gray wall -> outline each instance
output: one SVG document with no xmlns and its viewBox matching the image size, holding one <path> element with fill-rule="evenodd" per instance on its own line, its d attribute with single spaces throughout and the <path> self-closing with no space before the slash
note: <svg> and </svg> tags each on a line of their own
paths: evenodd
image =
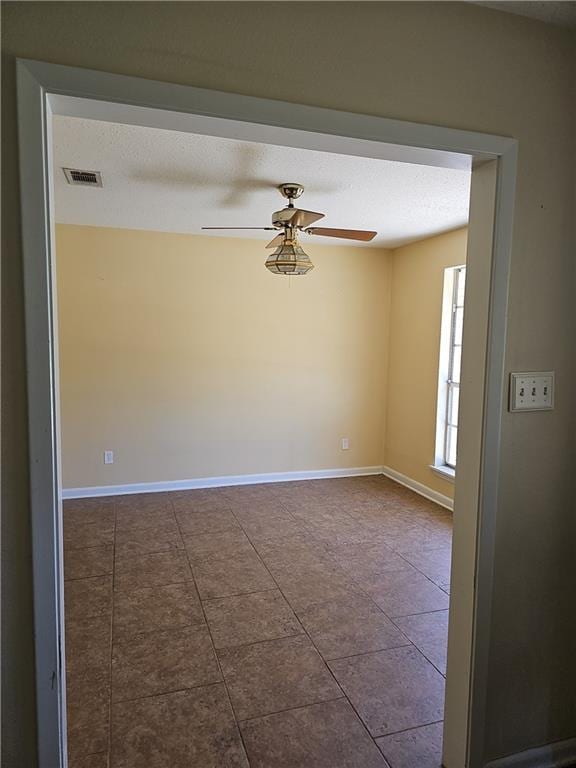
<svg viewBox="0 0 576 768">
<path fill-rule="evenodd" d="M 573 355 L 574 255 L 574 153 L 575 147 L 574 32 L 488 9 L 459 3 L 249 3 L 78 3 L 13 3 L 3 5 L 3 139 L 5 144 L 3 188 L 4 435 L 7 451 L 3 459 L 4 632 L 5 740 L 5 768 L 34 768 L 34 752 L 30 535 L 27 496 L 23 329 L 14 106 L 14 56 L 19 56 L 357 112 L 513 136 L 521 141 L 506 362 L 510 370 L 556 369 L 557 403 L 555 412 L 503 416 L 502 495 L 498 521 L 492 647 L 490 652 L 488 718 L 485 746 L 486 759 L 575 735 L 574 691 L 576 687 L 574 592 L 576 580 L 574 489 Z M 294 65 L 286 66 L 289 48 L 294 48 Z"/>
</svg>

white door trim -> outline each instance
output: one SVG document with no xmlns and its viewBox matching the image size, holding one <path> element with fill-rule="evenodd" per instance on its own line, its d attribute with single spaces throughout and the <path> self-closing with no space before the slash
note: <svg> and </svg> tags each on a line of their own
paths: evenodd
<svg viewBox="0 0 576 768">
<path fill-rule="evenodd" d="M 50 177 L 49 114 L 82 108 L 86 117 L 172 128 L 183 125 L 187 118 L 206 125 L 206 132 L 228 131 L 233 123 L 238 136 L 244 129 L 252 140 L 397 159 L 458 168 L 467 162 L 497 161 L 497 180 L 487 325 L 485 380 L 475 408 L 484 414 L 479 489 L 473 490 L 478 521 L 474 605 L 452 606 L 453 611 L 467 610 L 475 615 L 471 645 L 465 649 L 469 674 L 462 676 L 460 696 L 468 704 L 467 724 L 455 754 L 465 755 L 466 768 L 481 768 L 486 688 L 484 670 L 489 643 L 494 529 L 497 509 L 501 413 L 504 406 L 504 352 L 517 145 L 515 139 L 238 95 L 35 61 L 17 61 L 19 142 L 29 413 L 29 443 L 33 544 L 35 635 L 39 766 L 43 768 L 66 768 L 66 737 L 63 635 L 62 535 L 61 531 L 57 367 L 50 204 Z M 445 754 L 448 768 L 464 768 Z M 449 651 L 448 680 L 452 663 Z M 456 518 L 460 491 L 457 487 Z M 449 717 L 444 728 L 452 728 Z"/>
</svg>

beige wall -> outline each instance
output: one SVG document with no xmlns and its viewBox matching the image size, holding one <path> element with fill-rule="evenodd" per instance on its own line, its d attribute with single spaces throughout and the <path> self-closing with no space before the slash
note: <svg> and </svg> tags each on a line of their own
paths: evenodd
<svg viewBox="0 0 576 768">
<path fill-rule="evenodd" d="M 466 260 L 466 229 L 461 229 L 397 249 L 392 252 L 392 272 L 388 383 L 386 399 L 385 465 L 453 499 L 454 484 L 441 478 L 430 469 L 435 453 L 436 414 L 440 337 L 444 268 L 463 264 Z"/>
<path fill-rule="evenodd" d="M 459 230 L 391 251 L 315 244 L 308 249 L 317 268 L 304 278 L 282 279 L 264 269 L 263 243 L 258 241 L 81 226 L 57 225 L 57 253 L 63 481 L 65 489 L 271 472 L 386 466 L 452 498 L 454 486 L 428 469 L 434 457 L 439 343 L 444 268 L 466 262 L 466 229 Z M 103 464 L 103 451 L 114 450 L 114 465 Z M 342 436 L 350 439 L 350 450 L 339 448 Z"/>
<path fill-rule="evenodd" d="M 266 254 L 262 241 L 77 226 L 57 226 L 57 262 L 60 339 L 63 464 L 63 485 L 67 488 L 284 471 L 381 465 L 384 428 L 390 276 L 390 254 L 386 250 L 310 244 L 308 251 L 316 268 L 304 277 L 283 278 L 271 274 L 263 265 Z M 115 464 L 103 465 L 103 450 L 114 449 Z M 342 436 L 350 439 L 350 450 L 339 448 Z"/>
<path fill-rule="evenodd" d="M 576 687 L 575 624 L 572 589 L 576 578 L 574 492 L 574 257 L 575 51 L 575 32 L 467 3 L 372 2 L 298 3 L 298 14 L 286 14 L 286 3 L 13 2 L 3 4 L 2 141 L 3 439 L 3 616 L 4 754 L 5 768 L 33 767 L 35 738 L 31 536 L 28 509 L 27 441 L 20 222 L 15 105 L 15 57 L 26 57 L 238 93 L 516 137 L 520 146 L 505 370 L 555 369 L 557 377 L 556 409 L 552 414 L 502 414 L 501 484 L 495 544 L 494 585 L 487 664 L 486 730 L 483 741 L 485 760 L 575 735 L 574 692 Z M 287 39 L 296 51 L 288 67 L 284 55 Z"/>
</svg>

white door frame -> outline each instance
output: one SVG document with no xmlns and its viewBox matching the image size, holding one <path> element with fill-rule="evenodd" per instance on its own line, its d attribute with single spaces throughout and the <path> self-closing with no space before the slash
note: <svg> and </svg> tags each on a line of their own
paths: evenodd
<svg viewBox="0 0 576 768">
<path fill-rule="evenodd" d="M 463 383 L 470 379 L 467 413 L 461 413 L 464 434 L 467 416 L 474 413 L 481 437 L 459 438 L 459 463 L 476 467 L 457 483 L 454 547 L 471 555 L 471 566 L 466 569 L 453 557 L 454 574 L 459 585 L 451 597 L 444 759 L 447 768 L 481 768 L 486 694 L 485 666 L 489 647 L 494 532 L 498 497 L 500 431 L 506 391 L 504 357 L 517 150 L 515 139 L 244 96 L 35 61 L 17 61 L 20 176 L 25 295 L 29 424 L 30 497 L 33 544 L 35 645 L 39 768 L 66 768 L 66 743 L 61 494 L 59 459 L 58 369 L 52 221 L 50 115 L 56 113 L 225 136 L 431 165 L 484 168 L 473 188 L 471 217 L 478 203 L 479 219 L 487 226 L 470 226 L 469 251 L 478 260 L 477 295 L 469 293 L 474 264 L 469 263 L 464 335 Z M 466 521 L 459 525 L 458 508 L 466 509 Z"/>
</svg>

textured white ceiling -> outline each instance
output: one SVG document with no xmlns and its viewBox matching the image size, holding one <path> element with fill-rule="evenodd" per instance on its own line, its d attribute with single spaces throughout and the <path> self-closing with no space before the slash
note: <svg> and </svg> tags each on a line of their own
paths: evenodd
<svg viewBox="0 0 576 768">
<path fill-rule="evenodd" d="M 57 116 L 54 120 L 54 158 L 56 221 L 63 223 L 238 237 L 270 239 L 274 233 L 245 231 L 202 233 L 201 226 L 269 226 L 271 214 L 286 204 L 275 187 L 284 181 L 304 184 L 306 193 L 296 202 L 299 207 L 327 214 L 319 226 L 378 230 L 378 237 L 362 247 L 393 247 L 466 225 L 468 214 L 470 172 L 276 146 L 157 129 Z M 61 167 L 102 171 L 103 189 L 68 185 Z M 315 241 L 333 244 L 351 243 L 314 236 Z"/>
</svg>

